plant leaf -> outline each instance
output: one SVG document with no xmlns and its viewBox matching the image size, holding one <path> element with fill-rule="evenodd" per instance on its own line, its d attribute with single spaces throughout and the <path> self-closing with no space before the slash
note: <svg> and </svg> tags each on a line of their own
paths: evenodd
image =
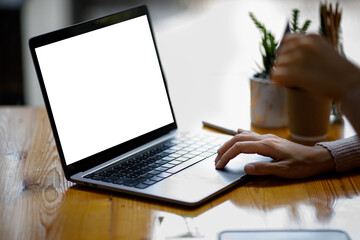
<svg viewBox="0 0 360 240">
<path fill-rule="evenodd" d="M 276 48 L 278 43 L 275 40 L 275 38 L 272 33 L 268 31 L 262 23 L 258 21 L 258 20 L 252 12 L 249 12 L 249 15 L 253 22 L 260 32 L 262 37 L 260 47 L 260 51 L 262 58 L 263 67 L 263 71 L 262 74 L 265 75 L 269 75 L 269 73 L 273 65 L 276 54 Z"/>
<path fill-rule="evenodd" d="M 306 33 L 307 30 L 311 23 L 311 20 L 306 20 L 301 29 L 300 30 L 301 33 Z"/>
<path fill-rule="evenodd" d="M 293 12 L 292 15 L 291 27 L 291 31 L 294 33 L 298 31 L 299 30 L 298 23 L 299 10 L 297 9 L 293 9 L 292 12 Z"/>
</svg>

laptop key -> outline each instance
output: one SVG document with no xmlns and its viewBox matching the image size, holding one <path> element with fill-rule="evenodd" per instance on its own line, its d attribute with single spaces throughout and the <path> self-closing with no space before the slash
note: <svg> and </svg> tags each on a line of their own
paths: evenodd
<svg viewBox="0 0 360 240">
<path fill-rule="evenodd" d="M 100 180 L 104 178 L 104 176 L 96 175 L 92 177 L 91 178 L 91 179 L 96 180 Z"/>
<path fill-rule="evenodd" d="M 163 152 L 160 153 L 155 156 L 160 158 L 158 159 L 165 157 L 169 155 L 169 153 Z"/>
<path fill-rule="evenodd" d="M 159 167 L 153 170 L 157 171 L 162 172 L 163 172 L 169 169 L 171 167 L 166 167 L 160 166 L 162 167 Z"/>
<path fill-rule="evenodd" d="M 148 174 L 156 175 L 160 174 L 160 172 L 155 170 L 151 170 L 153 171 L 148 172 Z"/>
<path fill-rule="evenodd" d="M 168 169 L 174 167 L 174 164 L 168 163 L 166 164 L 165 164 L 161 167 Z"/>
<path fill-rule="evenodd" d="M 143 177 L 139 177 L 141 178 L 136 178 L 131 180 L 124 183 L 123 185 L 132 187 L 141 183 L 144 181 L 148 180 L 147 179 Z"/>
<path fill-rule="evenodd" d="M 153 169 L 158 167 L 162 165 L 161 163 L 153 163 L 149 164 L 149 167 L 153 168 Z"/>
<path fill-rule="evenodd" d="M 172 161 L 167 164 L 170 164 L 175 165 L 173 166 L 183 163 L 180 161 L 177 160 L 179 159 Z M 188 159 L 187 158 L 187 160 L 188 160 Z"/>
<path fill-rule="evenodd" d="M 191 158 L 195 157 L 195 155 L 190 153 L 185 155 L 184 155 L 181 157 Z"/>
<path fill-rule="evenodd" d="M 122 177 L 120 178 L 124 177 L 127 177 L 126 174 L 127 173 L 120 173 L 113 176 L 118 176 L 119 178 Z"/>
<path fill-rule="evenodd" d="M 158 164 L 159 164 L 159 166 L 163 165 L 169 162 L 171 160 L 159 160 L 155 162 Z"/>
<path fill-rule="evenodd" d="M 174 153 L 178 150 L 174 149 L 168 149 L 163 151 L 165 152 L 163 153 L 170 154 Z"/>
<path fill-rule="evenodd" d="M 152 185 L 156 183 L 158 181 L 154 181 L 149 179 L 144 182 L 142 183 L 148 185 Z"/>
<path fill-rule="evenodd" d="M 181 155 L 176 152 L 177 153 L 174 153 L 168 156 L 171 157 L 174 159 L 180 157 Z"/>
<path fill-rule="evenodd" d="M 175 159 L 176 158 L 172 157 L 168 156 L 169 157 L 165 157 L 161 160 L 167 161 L 171 161 Z"/>
<path fill-rule="evenodd" d="M 156 176 L 153 177 L 148 180 L 150 180 L 156 182 L 163 180 L 164 178 Z"/>
<path fill-rule="evenodd" d="M 128 181 L 132 180 L 132 178 L 124 177 L 122 177 L 114 181 L 113 182 L 113 183 L 118 184 L 122 184 Z"/>
<path fill-rule="evenodd" d="M 183 162 L 189 160 L 189 158 L 187 157 L 180 157 L 175 160 L 179 162 L 177 163 Z M 171 161 L 170 163 L 172 163 Z"/>
<path fill-rule="evenodd" d="M 167 172 L 163 172 L 159 174 L 158 173 L 157 177 L 166 178 L 172 175 L 172 174 Z"/>
<path fill-rule="evenodd" d="M 118 177 L 114 176 L 109 176 L 111 177 L 107 177 L 101 180 L 101 181 L 108 182 L 112 182 L 118 179 Z"/>
<path fill-rule="evenodd" d="M 154 177 L 154 175 L 147 173 L 140 176 L 141 177 L 145 177 L 143 178 L 149 179 L 153 177 Z"/>
<path fill-rule="evenodd" d="M 100 176 L 101 176 L 105 177 L 111 174 L 107 173 L 109 172 L 104 171 L 97 174 Z"/>
<path fill-rule="evenodd" d="M 134 186 L 135 188 L 144 189 L 150 186 L 151 185 L 148 185 L 140 183 L 141 184 L 137 184 L 139 185 Z"/>
</svg>

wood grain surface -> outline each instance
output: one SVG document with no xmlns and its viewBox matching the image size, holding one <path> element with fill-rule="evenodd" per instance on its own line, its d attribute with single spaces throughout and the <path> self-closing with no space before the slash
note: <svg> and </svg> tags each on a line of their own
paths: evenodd
<svg viewBox="0 0 360 240">
<path fill-rule="evenodd" d="M 0 239 L 171 239 L 217 239 L 217 235 L 222 231 L 232 229 L 244 230 L 257 229 L 340 229 L 348 232 L 352 239 L 360 239 L 359 217 L 360 213 L 360 170 L 337 175 L 331 174 L 305 180 L 288 181 L 269 176 L 251 179 L 247 182 L 232 189 L 197 208 L 186 208 L 122 194 L 90 188 L 70 183 L 64 177 L 46 112 L 43 108 L 11 107 L 0 107 Z M 338 127 L 337 134 L 341 134 L 342 127 Z"/>
</svg>

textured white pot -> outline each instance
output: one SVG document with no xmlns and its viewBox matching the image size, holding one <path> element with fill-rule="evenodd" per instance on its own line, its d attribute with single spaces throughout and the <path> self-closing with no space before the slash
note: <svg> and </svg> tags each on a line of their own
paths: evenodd
<svg viewBox="0 0 360 240">
<path fill-rule="evenodd" d="M 275 85 L 271 80 L 253 77 L 250 78 L 251 98 L 251 122 L 254 126 L 266 128 L 275 128 L 286 127 L 288 124 L 287 99 L 286 92 L 286 88 L 281 86 Z"/>
</svg>

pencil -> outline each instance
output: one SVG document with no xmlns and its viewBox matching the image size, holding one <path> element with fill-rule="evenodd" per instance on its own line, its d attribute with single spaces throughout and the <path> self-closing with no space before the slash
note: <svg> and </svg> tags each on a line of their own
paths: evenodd
<svg viewBox="0 0 360 240">
<path fill-rule="evenodd" d="M 202 121 L 204 127 L 206 127 L 220 132 L 223 133 L 230 135 L 234 135 L 238 134 L 237 131 L 223 127 L 204 121 Z"/>
</svg>

